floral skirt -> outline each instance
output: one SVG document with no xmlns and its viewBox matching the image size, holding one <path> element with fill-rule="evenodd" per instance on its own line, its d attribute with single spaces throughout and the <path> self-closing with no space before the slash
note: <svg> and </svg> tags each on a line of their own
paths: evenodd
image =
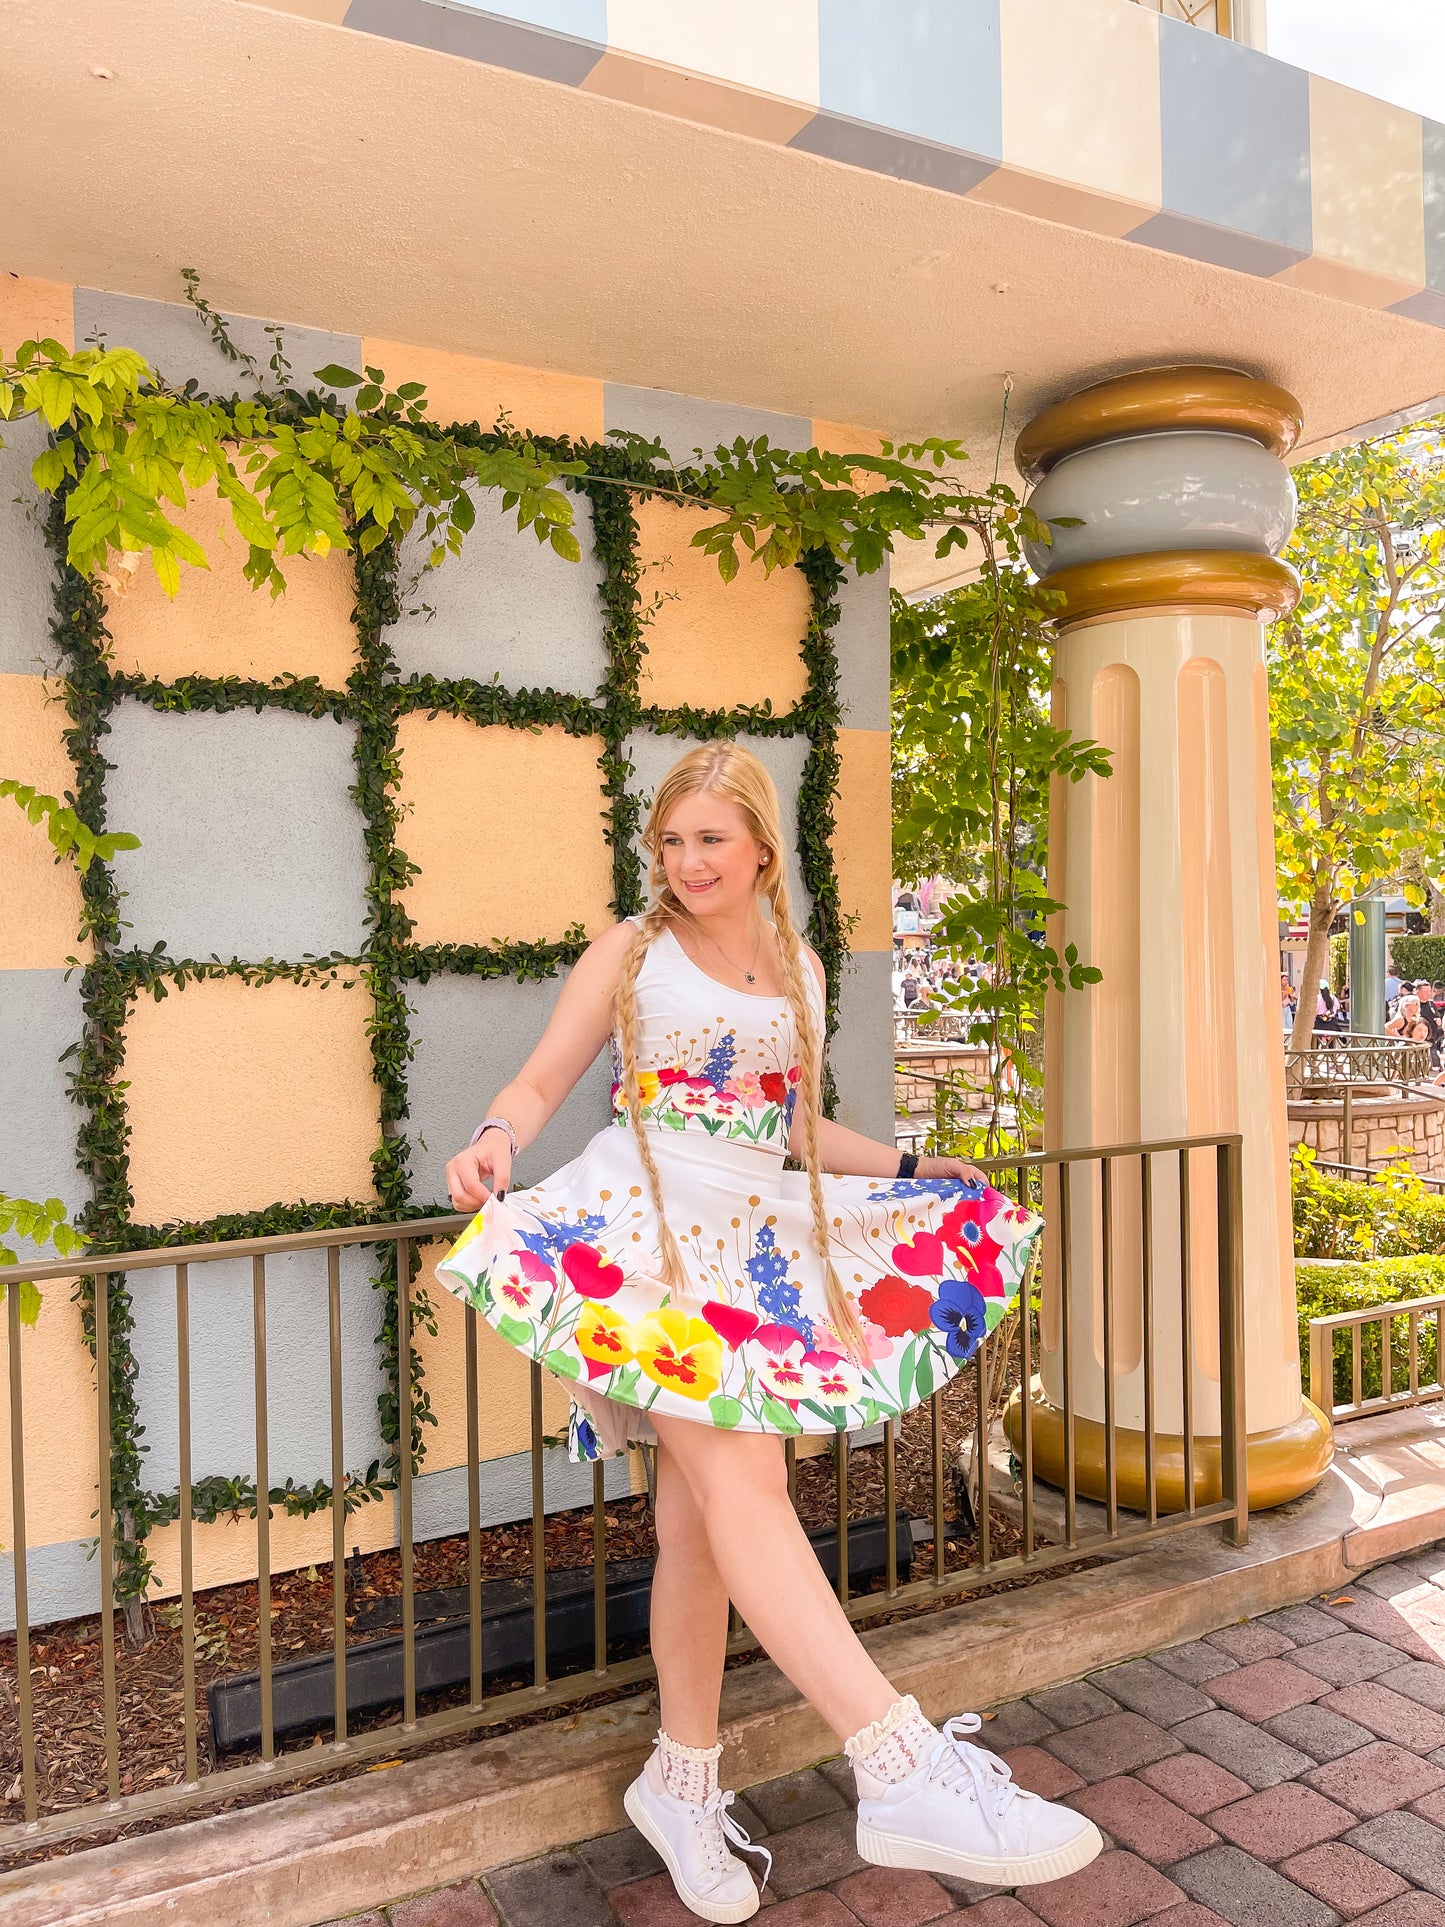
<svg viewBox="0 0 1445 1927">
<path fill-rule="evenodd" d="M 863 1322 L 867 1358 L 852 1357 L 830 1323 L 805 1171 L 786 1171 L 781 1151 L 685 1132 L 650 1132 L 667 1217 L 690 1275 L 687 1294 L 670 1291 L 660 1276 L 658 1228 L 642 1163 L 629 1128 L 602 1127 L 577 1157 L 537 1184 L 488 1201 L 437 1269 L 440 1282 L 487 1318 L 503 1339 L 572 1385 L 570 1454 L 589 1461 L 655 1437 L 648 1414 L 684 1418 L 722 1429 L 791 1435 L 858 1429 L 901 1414 L 949 1381 L 1016 1300 L 1043 1220 L 991 1187 L 957 1181 L 823 1175 L 822 1186 L 834 1265 Z"/>
</svg>

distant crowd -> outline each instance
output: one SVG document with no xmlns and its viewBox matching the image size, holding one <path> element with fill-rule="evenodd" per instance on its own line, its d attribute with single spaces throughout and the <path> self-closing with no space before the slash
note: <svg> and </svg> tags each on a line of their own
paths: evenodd
<svg viewBox="0 0 1445 1927">
<path fill-rule="evenodd" d="M 1407 1041 L 1428 1044 L 1432 1068 L 1439 1070 L 1445 1063 L 1445 982 L 1411 981 L 1391 973 L 1385 978 L 1386 1034 Z M 1348 986 L 1337 997 L 1327 982 L 1321 981 L 1316 993 L 1314 1032 L 1349 1034 L 1351 1027 Z M 1292 1031 L 1297 1014 L 1299 993 L 1285 974 L 1281 975 L 1283 1028 L 1286 1034 Z"/>
</svg>

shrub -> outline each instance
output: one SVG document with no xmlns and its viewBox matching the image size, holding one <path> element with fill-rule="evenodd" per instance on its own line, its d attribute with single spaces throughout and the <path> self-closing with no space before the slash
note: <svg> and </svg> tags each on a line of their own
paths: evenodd
<svg viewBox="0 0 1445 1927">
<path fill-rule="evenodd" d="M 1420 1254 L 1445 1254 L 1445 1197 L 1429 1192 L 1406 1163 L 1385 1167 L 1367 1184 L 1329 1176 L 1319 1170 L 1312 1149 L 1297 1146 L 1291 1161 L 1295 1251 L 1302 1258 L 1358 1260 L 1404 1257 Z"/>
<path fill-rule="evenodd" d="M 1432 983 L 1445 980 L 1445 936 L 1418 935 L 1414 936 L 1399 936 L 1393 939 L 1391 949 L 1396 975 L 1414 982 L 1427 977 Z"/>
<path fill-rule="evenodd" d="M 1426 1255 L 1369 1262 L 1327 1265 L 1296 1263 L 1295 1276 L 1298 1297 L 1301 1370 L 1307 1388 L 1310 1368 L 1308 1320 L 1313 1317 L 1445 1293 L 1445 1257 Z M 1361 1327 L 1362 1397 L 1379 1397 L 1382 1384 L 1382 1323 Z M 1334 1335 L 1333 1402 L 1346 1403 L 1352 1398 L 1352 1343 L 1348 1329 Z M 1423 1385 L 1438 1379 L 1438 1324 L 1432 1316 L 1419 1323 L 1418 1382 Z M 1407 1391 L 1409 1383 L 1406 1324 L 1397 1320 L 1392 1331 L 1392 1390 Z"/>
</svg>

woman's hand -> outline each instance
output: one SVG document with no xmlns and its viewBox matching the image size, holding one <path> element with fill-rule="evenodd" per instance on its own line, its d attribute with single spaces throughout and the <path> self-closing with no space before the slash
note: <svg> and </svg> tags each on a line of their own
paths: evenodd
<svg viewBox="0 0 1445 1927">
<path fill-rule="evenodd" d="M 919 1157 L 915 1175 L 919 1178 L 960 1180 L 964 1182 L 987 1185 L 990 1181 L 984 1172 L 960 1159 L 934 1156 Z"/>
<path fill-rule="evenodd" d="M 493 1126 L 485 1131 L 476 1144 L 458 1153 L 447 1164 L 446 1173 L 449 1195 L 455 1209 L 478 1211 L 493 1192 L 505 1193 L 510 1184 L 511 1151 L 506 1132 Z"/>
</svg>

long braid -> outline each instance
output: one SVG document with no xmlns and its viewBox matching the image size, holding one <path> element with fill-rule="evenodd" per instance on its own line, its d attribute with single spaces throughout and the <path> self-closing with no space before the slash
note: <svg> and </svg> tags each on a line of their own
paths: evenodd
<svg viewBox="0 0 1445 1927">
<path fill-rule="evenodd" d="M 649 945 L 671 920 L 670 909 L 664 900 L 651 907 L 643 917 L 626 958 L 617 989 L 615 1009 L 622 1059 L 622 1090 L 632 1132 L 646 1177 L 659 1230 L 659 1247 L 664 1281 L 677 1293 L 690 1296 L 692 1289 L 678 1241 L 665 1217 L 660 1180 L 649 1137 L 643 1121 L 640 1089 L 637 1074 L 637 1025 L 636 980 Z"/>
<path fill-rule="evenodd" d="M 770 881 L 763 887 L 771 900 L 783 966 L 785 993 L 790 1004 L 799 1042 L 803 1141 L 815 1242 L 824 1270 L 826 1298 L 832 1329 L 858 1359 L 866 1358 L 867 1352 L 862 1326 L 854 1302 L 845 1292 L 831 1255 L 831 1236 L 822 1189 L 818 1140 L 821 1080 L 821 1043 L 803 973 L 812 971 L 802 955 L 799 939 L 792 921 L 786 881 L 781 861 L 776 856 L 769 866 Z"/>
</svg>

